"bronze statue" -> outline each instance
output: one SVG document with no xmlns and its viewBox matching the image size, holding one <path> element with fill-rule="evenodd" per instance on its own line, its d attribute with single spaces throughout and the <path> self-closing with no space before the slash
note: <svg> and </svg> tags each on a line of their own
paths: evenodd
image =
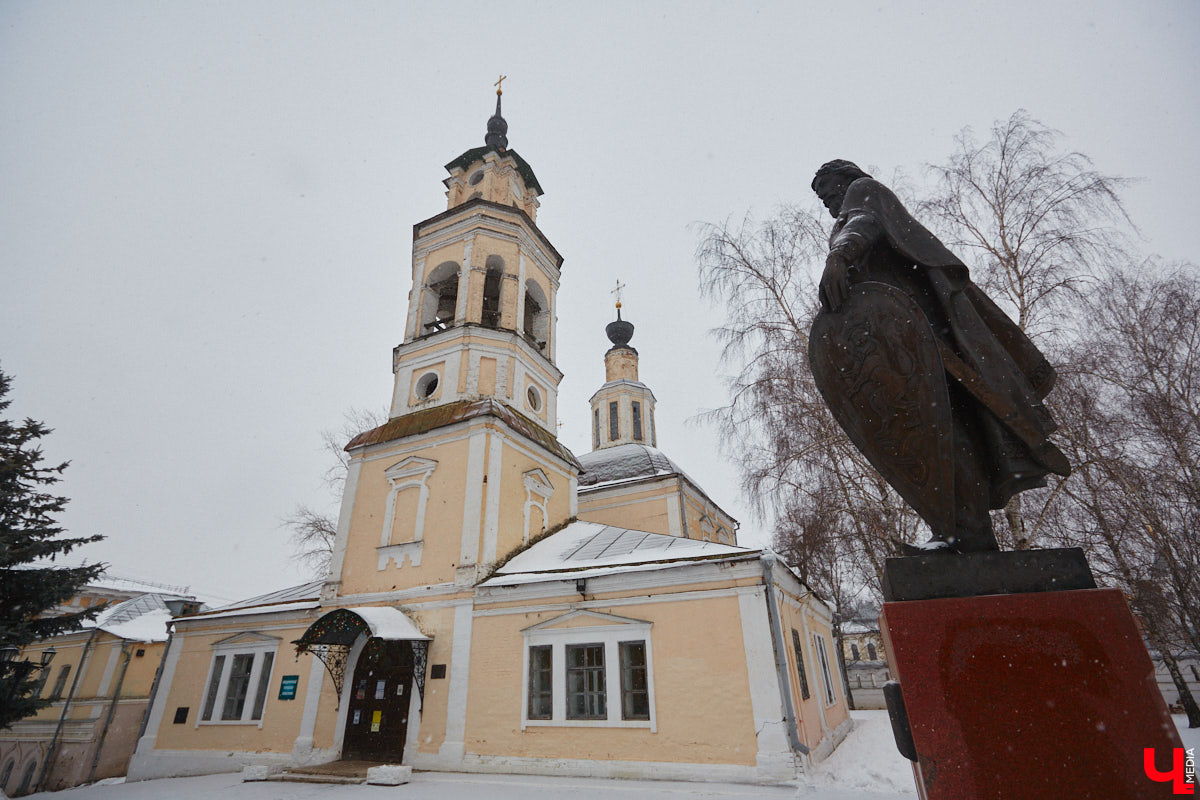
<svg viewBox="0 0 1200 800">
<path fill-rule="evenodd" d="M 997 550 L 988 509 L 1002 508 L 1015 493 L 1044 485 L 1049 472 L 1066 477 L 1071 470 L 1064 455 L 1047 439 L 1056 426 L 1041 401 L 1054 386 L 1055 371 L 1025 334 L 970 280 L 967 267 L 911 215 L 892 192 L 849 161 L 835 160 L 822 165 L 811 185 L 836 220 L 820 288 L 821 307 L 810 336 L 810 361 L 819 389 L 842 427 L 871 463 L 930 526 L 933 539 L 922 549 L 967 552 Z"/>
</svg>

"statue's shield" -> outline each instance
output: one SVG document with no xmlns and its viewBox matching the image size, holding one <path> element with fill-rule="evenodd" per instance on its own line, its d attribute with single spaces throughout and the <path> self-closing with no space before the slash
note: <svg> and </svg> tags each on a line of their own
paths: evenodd
<svg viewBox="0 0 1200 800">
<path fill-rule="evenodd" d="M 901 497 L 915 509 L 937 534 L 954 531 L 954 482 L 952 418 L 946 377 L 936 338 L 920 308 L 902 291 L 883 283 L 865 282 L 854 285 L 838 312 L 820 311 L 810 333 L 809 360 L 819 391 L 849 438 Z"/>
</svg>

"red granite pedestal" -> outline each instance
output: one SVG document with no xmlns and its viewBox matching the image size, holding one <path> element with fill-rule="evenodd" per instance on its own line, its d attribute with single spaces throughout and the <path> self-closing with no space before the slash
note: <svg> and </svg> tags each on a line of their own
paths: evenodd
<svg viewBox="0 0 1200 800">
<path fill-rule="evenodd" d="M 920 796 L 926 800 L 1026 800 L 1158 798 L 1174 796 L 1170 783 L 1157 783 L 1147 778 L 1143 764 L 1144 748 L 1157 748 L 1160 769 L 1169 769 L 1171 749 L 1183 746 L 1155 682 L 1152 664 L 1124 597 L 1114 589 L 1073 590 L 886 602 L 879 623 L 893 674 L 899 682 L 918 759 L 914 766 Z"/>
</svg>

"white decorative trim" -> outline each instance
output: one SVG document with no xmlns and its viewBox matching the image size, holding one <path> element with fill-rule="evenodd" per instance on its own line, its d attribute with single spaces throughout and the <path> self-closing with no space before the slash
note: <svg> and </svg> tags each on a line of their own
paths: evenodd
<svg viewBox="0 0 1200 800">
<path fill-rule="evenodd" d="M 523 543 L 528 545 L 531 535 L 531 512 L 533 508 L 537 508 L 542 512 L 543 530 L 548 523 L 547 501 L 553 495 L 554 489 L 549 479 L 541 469 L 535 468 L 524 473 L 521 480 L 527 492 L 523 508 L 524 522 Z M 535 494 L 540 500 L 534 500 Z"/>
<path fill-rule="evenodd" d="M 674 493 L 666 497 L 669 535 L 682 538 L 683 534 L 681 523 L 682 510 L 678 495 Z"/>
<path fill-rule="evenodd" d="M 578 516 L 578 474 L 573 472 L 569 474 L 569 517 L 574 518 Z"/>
<path fill-rule="evenodd" d="M 363 458 L 351 458 L 348 468 L 344 487 L 336 537 L 328 580 L 340 583 L 342 574 L 357 490 L 357 484 L 362 470 Z"/>
<path fill-rule="evenodd" d="M 466 321 L 467 306 L 469 294 L 469 278 L 471 271 L 471 258 L 474 241 L 473 237 L 464 242 L 462 266 L 460 270 L 455 315 L 455 323 L 460 324 Z"/>
<path fill-rule="evenodd" d="M 465 734 L 470 668 L 472 624 L 473 618 L 471 600 L 466 600 L 455 607 L 451 657 L 448 665 L 449 675 L 447 691 L 447 704 L 445 737 L 438 751 L 438 759 L 445 759 L 452 763 L 461 763 L 465 750 Z"/>
<path fill-rule="evenodd" d="M 488 435 L 486 429 L 478 428 L 472 432 L 469 440 L 461 538 L 460 566 L 472 565 L 479 562 L 479 544 L 483 507 L 485 453 Z"/>
<path fill-rule="evenodd" d="M 270 703 L 270 683 L 277 667 L 280 638 L 251 631 L 245 631 L 211 644 L 212 655 L 206 678 L 201 688 L 200 702 L 193 727 L 208 726 L 253 725 L 262 729 Z M 242 714 L 238 719 L 222 719 L 223 711 L 231 677 L 234 656 L 248 654 L 252 655 L 251 670 L 248 676 Z M 219 682 L 213 705 L 211 719 L 202 719 L 218 656 L 224 656 L 221 674 L 216 676 Z M 258 689 L 264 682 L 267 690 L 261 715 L 257 720 L 251 717 Z M 263 676 L 263 663 L 268 652 L 272 655 L 272 661 L 269 671 Z"/>
<path fill-rule="evenodd" d="M 103 697 L 107 695 L 116 666 L 120 656 L 122 641 L 114 641 L 109 648 L 109 657 L 107 661 L 98 687 L 96 693 L 96 697 Z"/>
<path fill-rule="evenodd" d="M 500 773 L 514 774 L 651 780 L 700 781 L 773 785 L 792 782 L 797 778 L 790 758 L 777 763 L 752 765 L 615 760 L 515 757 L 468 754 L 451 762 L 442 758 L 440 754 L 418 753 L 412 763 L 414 768 L 432 771 L 445 770 L 491 774 Z"/>
<path fill-rule="evenodd" d="M 783 716 L 782 695 L 774 656 L 775 646 L 770 633 L 766 594 L 763 586 L 755 586 L 755 592 L 739 595 L 739 605 L 751 703 L 758 746 L 757 761 L 760 765 L 777 763 L 783 755 L 789 760 L 793 759 L 786 732 L 786 722 Z"/>
<path fill-rule="evenodd" d="M 486 508 L 484 520 L 481 563 L 488 564 L 496 560 L 497 555 L 500 505 L 503 473 L 503 451 L 507 437 L 491 433 L 488 436 L 488 465 L 486 477 Z"/>
<path fill-rule="evenodd" d="M 412 278 L 412 287 L 409 293 L 409 306 L 405 340 L 410 341 L 417 336 L 424 283 L 424 271 L 426 254 L 417 254 L 414 247 Z"/>
<path fill-rule="evenodd" d="M 585 610 L 576 610 L 521 630 L 524 640 L 523 649 L 521 727 L 573 727 L 648 728 L 657 733 L 654 687 L 651 633 L 652 622 Z M 567 719 L 566 646 L 576 644 L 600 644 L 604 646 L 606 710 L 607 719 L 585 720 Z M 645 647 L 649 716 L 648 720 L 623 720 L 622 713 L 620 642 L 642 641 Z M 551 651 L 552 719 L 529 719 L 529 648 L 540 645 L 550 645 Z M 584 616 L 595 624 L 576 627 L 560 628 L 552 626 Z"/>
<path fill-rule="evenodd" d="M 139 740 L 127 771 L 127 780 L 141 780 L 159 776 L 152 773 L 152 765 L 155 752 L 155 743 L 168 700 L 173 688 L 173 679 L 183 646 L 178 640 L 178 636 L 170 636 L 164 654 L 162 671 L 159 677 L 159 682 L 148 717 L 144 733 Z"/>
<path fill-rule="evenodd" d="M 407 559 L 412 567 L 420 567 L 423 551 L 423 541 L 418 541 L 377 547 L 377 571 L 384 571 L 391 561 L 397 569 L 404 567 L 404 561 Z"/>
<path fill-rule="evenodd" d="M 805 640 L 805 647 L 808 657 L 808 663 L 817 668 L 818 663 L 808 622 L 807 614 L 802 608 L 801 617 Z M 826 717 L 824 701 L 816 703 L 819 713 L 822 736 L 823 739 L 828 735 L 830 731 Z"/>
<path fill-rule="evenodd" d="M 419 566 L 421 555 L 426 508 L 429 495 L 428 479 L 437 466 L 437 462 L 426 458 L 411 456 L 386 469 L 384 475 L 391 486 L 387 497 L 378 555 L 377 569 L 381 571 L 387 567 L 389 561 L 393 561 L 398 568 L 403 566 L 404 558 L 409 558 L 412 566 Z M 393 543 L 396 501 L 400 492 L 408 489 L 416 489 L 418 493 L 417 509 L 413 523 L 413 539 L 409 542 Z"/>
<path fill-rule="evenodd" d="M 318 658 L 309 655 L 310 667 L 306 688 L 304 706 L 299 734 L 294 743 L 292 751 L 292 761 L 299 764 L 322 763 L 323 759 L 313 762 L 314 750 L 314 736 L 316 721 L 320 706 L 320 698 L 326 671 L 322 662 Z"/>
<path fill-rule="evenodd" d="M 519 335 L 523 335 L 524 329 L 525 302 L 526 292 L 527 256 L 524 251 L 518 251 L 518 258 L 517 287 L 515 323 L 514 327 Z"/>
</svg>

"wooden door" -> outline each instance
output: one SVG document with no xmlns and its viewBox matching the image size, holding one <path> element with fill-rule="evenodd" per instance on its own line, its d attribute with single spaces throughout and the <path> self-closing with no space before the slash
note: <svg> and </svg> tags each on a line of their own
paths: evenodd
<svg viewBox="0 0 1200 800">
<path fill-rule="evenodd" d="M 343 760 L 368 760 L 400 764 L 404 748 L 413 678 L 413 655 L 410 643 L 406 641 L 384 641 L 372 638 L 368 642 L 358 660 L 352 682 L 343 747 Z"/>
</svg>

